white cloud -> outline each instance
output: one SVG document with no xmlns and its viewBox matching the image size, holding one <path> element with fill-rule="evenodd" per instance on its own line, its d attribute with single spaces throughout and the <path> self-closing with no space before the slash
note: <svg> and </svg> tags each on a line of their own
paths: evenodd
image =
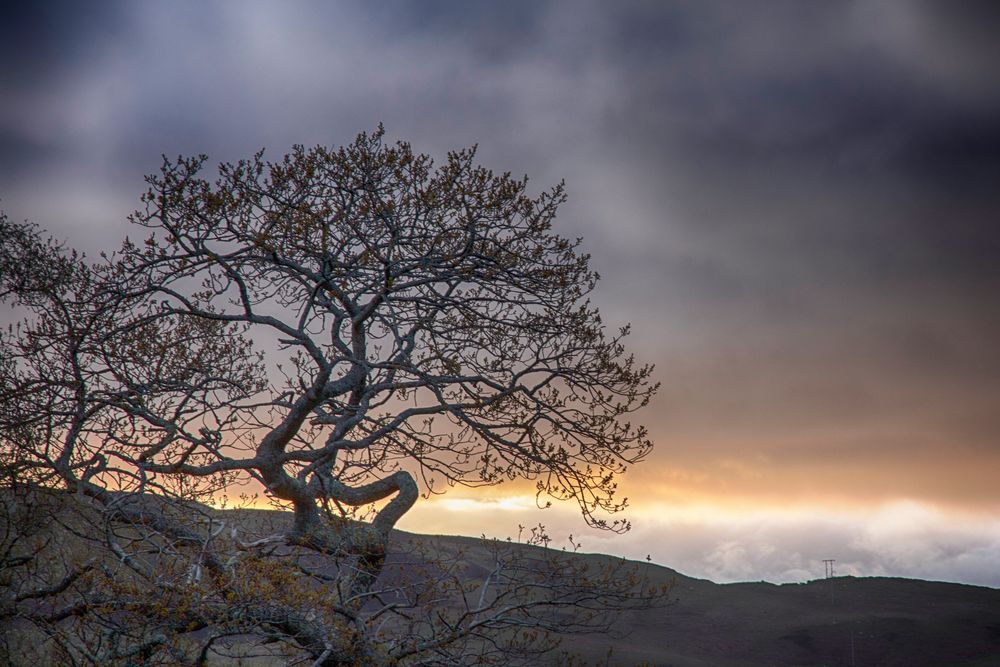
<svg viewBox="0 0 1000 667">
<path fill-rule="evenodd" d="M 906 500 L 886 503 L 871 511 L 808 506 L 735 510 L 705 504 L 643 506 L 632 512 L 633 530 L 621 536 L 585 529 L 581 517 L 566 505 L 536 512 L 532 498 L 479 500 L 470 497 L 434 500 L 416 505 L 400 527 L 414 532 L 471 534 L 502 538 L 517 536 L 518 525 L 545 524 L 557 547 L 563 546 L 569 533 L 583 544 L 583 551 L 621 555 L 640 560 L 649 555 L 653 561 L 688 575 L 722 583 L 740 581 L 802 582 L 824 576 L 824 559 L 834 559 L 837 575 L 910 577 L 1000 587 L 1000 519 L 991 514 L 961 512 Z"/>
</svg>

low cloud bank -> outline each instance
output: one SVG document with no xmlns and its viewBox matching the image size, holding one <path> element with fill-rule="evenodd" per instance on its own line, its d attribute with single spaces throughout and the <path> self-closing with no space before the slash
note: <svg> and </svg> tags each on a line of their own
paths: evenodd
<svg viewBox="0 0 1000 667">
<path fill-rule="evenodd" d="M 508 498 L 489 500 L 465 498 L 447 498 L 418 504 L 400 527 L 415 532 L 478 535 L 516 538 L 520 528 L 544 523 L 555 547 L 568 546 L 569 535 L 582 544 L 582 551 L 607 553 L 642 560 L 646 558 L 689 575 L 722 583 L 740 581 L 801 582 L 824 577 L 824 559 L 833 559 L 836 575 L 905 577 L 1000 587 L 1000 519 L 995 514 L 962 512 L 911 501 L 897 501 L 862 510 L 836 510 L 817 508 L 731 510 L 708 506 L 644 506 L 632 511 L 633 530 L 619 537 L 584 528 L 580 516 L 563 506 L 544 511 L 535 509 L 533 498 Z"/>
</svg>

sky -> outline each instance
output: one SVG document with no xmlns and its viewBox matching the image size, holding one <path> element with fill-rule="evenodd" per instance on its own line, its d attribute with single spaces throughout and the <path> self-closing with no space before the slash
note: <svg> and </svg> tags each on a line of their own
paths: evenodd
<svg viewBox="0 0 1000 667">
<path fill-rule="evenodd" d="M 834 558 L 842 574 L 912 576 L 1000 587 L 1000 66 L 1000 5 L 985 1 L 667 2 L 213 2 L 6 2 L 0 10 L 0 208 L 15 220 L 29 219 L 91 254 L 118 246 L 148 175 L 168 156 L 206 153 L 213 162 L 240 159 L 263 147 L 276 159 L 296 143 L 339 145 L 383 122 L 388 134 L 442 160 L 447 150 L 478 144 L 480 162 L 495 170 L 529 175 L 538 191 L 565 179 L 569 197 L 555 226 L 564 236 L 580 236 L 603 278 L 594 297 L 610 325 L 632 322 L 631 349 L 655 367 L 662 390 L 640 418 L 650 427 L 656 450 L 623 479 L 634 529 L 624 537 L 588 532 L 570 506 L 539 513 L 518 487 L 475 493 L 460 490 L 414 508 L 401 527 L 418 532 L 516 535 L 518 525 L 547 524 L 554 537 L 574 532 L 585 549 L 645 558 L 712 580 L 800 581 L 823 576 L 823 559 Z"/>
</svg>

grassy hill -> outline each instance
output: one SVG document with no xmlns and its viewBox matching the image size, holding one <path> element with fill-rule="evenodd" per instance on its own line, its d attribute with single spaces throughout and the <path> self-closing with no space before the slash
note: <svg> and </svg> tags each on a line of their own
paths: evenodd
<svg viewBox="0 0 1000 667">
<path fill-rule="evenodd" d="M 1000 666 L 1000 590 L 966 585 L 882 577 L 864 578 L 840 577 L 801 584 L 738 583 L 725 585 L 685 576 L 667 568 L 644 562 L 636 565 L 645 581 L 655 584 L 672 582 L 671 603 L 663 608 L 623 613 L 611 634 L 565 637 L 564 647 L 595 664 L 691 667 L 855 666 L 960 666 L 973 667 Z M 463 561 L 465 577 L 481 580 L 492 566 L 490 546 L 480 539 L 452 536 L 431 536 L 397 532 L 393 537 L 384 577 L 405 576 L 405 568 L 391 567 L 418 553 L 455 555 Z M 92 517 L 58 510 L 46 527 L 44 539 L 73 550 L 93 549 L 84 538 Z M 259 510 L 208 511 L 250 535 L 282 530 L 289 517 L 283 513 Z M 616 559 L 601 554 L 580 554 L 573 556 L 598 563 Z M 538 550 L 538 546 L 514 545 L 515 549 Z M 246 664 L 282 664 L 271 659 Z M 232 664 L 214 659 L 211 664 Z"/>
<path fill-rule="evenodd" d="M 616 637 L 592 636 L 567 638 L 565 643 L 592 661 L 602 660 L 611 648 L 610 664 L 631 665 L 646 663 L 663 667 L 749 667 L 794 666 L 975 667 L 1000 666 L 1000 589 L 889 577 L 839 577 L 800 584 L 739 583 L 721 584 L 685 576 L 662 566 L 642 564 L 643 573 L 653 582 L 674 581 L 673 603 L 665 608 L 624 614 L 618 623 Z M 465 548 L 470 558 L 486 557 L 487 552 L 478 539 L 459 537 L 436 537 L 402 534 L 401 540 L 432 540 L 451 549 Z M 600 559 L 612 557 L 591 554 L 580 557 Z"/>
</svg>

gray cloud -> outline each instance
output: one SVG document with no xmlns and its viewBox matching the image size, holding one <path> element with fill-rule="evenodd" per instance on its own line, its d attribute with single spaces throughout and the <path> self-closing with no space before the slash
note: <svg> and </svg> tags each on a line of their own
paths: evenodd
<svg viewBox="0 0 1000 667">
<path fill-rule="evenodd" d="M 534 509 L 529 498 L 521 506 L 498 507 L 488 502 L 467 501 L 437 509 L 419 505 L 404 521 L 403 529 L 424 532 L 446 532 L 483 533 L 501 539 L 517 536 L 519 526 L 544 524 L 555 548 L 570 547 L 567 536 L 572 535 L 583 551 L 620 555 L 640 561 L 649 557 L 684 574 L 723 583 L 761 580 L 777 583 L 803 582 L 824 577 L 824 559 L 834 559 L 837 575 L 908 577 L 1000 587 L 996 563 L 1000 555 L 1000 521 L 984 513 L 955 513 L 943 508 L 910 501 L 871 504 L 863 510 L 852 508 L 833 509 L 814 505 L 762 510 L 676 505 L 651 505 L 637 513 L 634 530 L 619 536 L 581 528 L 576 513 L 564 506 L 544 511 Z"/>
<path fill-rule="evenodd" d="M 294 143 L 340 143 L 384 120 L 390 133 L 434 154 L 478 142 L 482 160 L 496 169 L 529 174 L 539 189 L 566 178 L 571 198 L 557 224 L 569 236 L 582 235 L 604 280 L 596 297 L 611 322 L 635 322 L 635 347 L 658 365 L 665 388 L 647 417 L 660 444 L 651 467 L 674 461 L 713 476 L 726 474 L 717 461 L 760 457 L 776 470 L 822 459 L 832 446 L 846 453 L 811 471 L 818 491 L 864 473 L 910 447 L 921 450 L 907 472 L 871 495 L 921 492 L 933 498 L 971 487 L 965 501 L 996 508 L 1000 492 L 968 478 L 970 455 L 991 466 L 1000 458 L 1000 300 L 1000 195 L 1000 91 L 995 84 L 998 14 L 990 2 L 809 3 L 631 2 L 275 3 L 29 3 L 0 19 L 0 198 L 12 218 L 31 218 L 92 253 L 118 244 L 147 172 L 157 169 L 160 154 L 208 153 L 213 160 L 239 159 L 264 146 L 276 157 Z"/>
</svg>

